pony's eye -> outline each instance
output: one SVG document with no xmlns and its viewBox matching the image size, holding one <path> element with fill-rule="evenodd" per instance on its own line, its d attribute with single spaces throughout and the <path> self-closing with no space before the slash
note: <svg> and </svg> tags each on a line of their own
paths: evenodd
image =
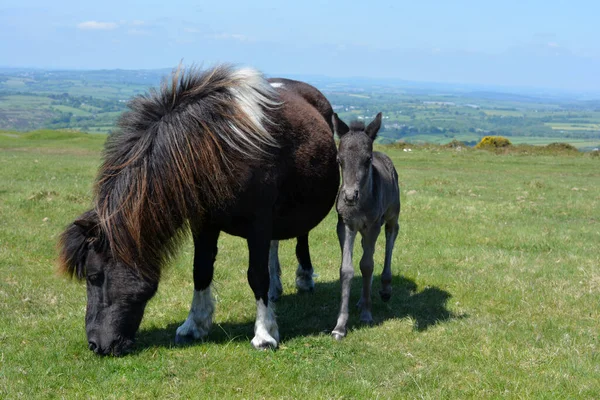
<svg viewBox="0 0 600 400">
<path fill-rule="evenodd" d="M 102 283 L 104 279 L 104 275 L 102 272 L 98 272 L 87 276 L 87 278 L 90 284 L 97 285 L 103 284 Z"/>
</svg>

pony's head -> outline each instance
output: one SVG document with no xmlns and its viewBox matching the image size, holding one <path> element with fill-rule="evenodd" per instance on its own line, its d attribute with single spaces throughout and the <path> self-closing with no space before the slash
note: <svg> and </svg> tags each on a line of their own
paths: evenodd
<svg viewBox="0 0 600 400">
<path fill-rule="evenodd" d="M 342 183 L 339 194 L 339 200 L 343 200 L 348 205 L 354 205 L 358 201 L 361 192 L 367 189 L 366 187 L 370 174 L 372 166 L 373 150 L 373 143 L 381 126 L 382 113 L 378 113 L 374 120 L 367 127 L 363 122 L 357 121 L 352 122 L 349 128 L 334 112 L 332 119 L 334 131 L 340 138 L 337 160 L 341 168 L 342 178 Z"/>
<path fill-rule="evenodd" d="M 102 355 L 108 354 L 121 355 L 127 352 L 133 344 L 134 336 L 141 322 L 146 304 L 157 290 L 157 281 L 140 275 L 135 269 L 123 264 L 113 256 L 105 236 L 102 231 L 95 211 L 87 211 L 77 219 L 62 233 L 59 244 L 59 268 L 64 273 L 82 280 L 86 279 L 87 289 L 86 332 L 90 350 Z"/>
</svg>

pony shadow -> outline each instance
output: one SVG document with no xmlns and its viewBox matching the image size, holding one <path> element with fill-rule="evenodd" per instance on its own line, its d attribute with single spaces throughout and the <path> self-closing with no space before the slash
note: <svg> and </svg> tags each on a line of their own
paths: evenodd
<svg viewBox="0 0 600 400">
<path fill-rule="evenodd" d="M 447 309 L 446 304 L 451 297 L 451 293 L 434 286 L 427 286 L 421 291 L 413 280 L 400 276 L 394 276 L 392 282 L 392 297 L 387 303 L 382 301 L 378 295 L 379 285 L 379 277 L 374 277 L 372 303 L 373 325 L 379 325 L 388 320 L 409 318 L 414 322 L 413 329 L 420 332 L 433 326 L 451 319 L 469 317 L 464 314 L 458 315 Z M 310 293 L 295 292 L 283 295 L 276 304 L 276 313 L 282 341 L 304 336 L 329 335 L 335 324 L 339 310 L 340 294 L 340 282 L 317 282 L 314 291 Z M 135 353 L 151 347 L 199 346 L 203 341 L 193 341 L 183 344 L 175 344 L 174 340 L 176 328 L 185 320 L 181 319 L 166 326 L 146 329 L 139 332 L 133 351 Z M 214 323 L 205 343 L 223 343 L 249 341 L 253 335 L 254 320 Z M 347 326 L 349 336 L 355 328 L 367 326 L 359 321 L 359 311 L 352 306 Z M 351 301 L 356 303 L 360 297 L 362 278 L 356 275 L 352 281 Z"/>
</svg>

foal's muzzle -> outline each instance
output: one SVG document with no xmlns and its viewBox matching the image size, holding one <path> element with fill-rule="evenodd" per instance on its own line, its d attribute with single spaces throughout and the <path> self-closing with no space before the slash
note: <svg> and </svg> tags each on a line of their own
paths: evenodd
<svg viewBox="0 0 600 400">
<path fill-rule="evenodd" d="M 350 205 L 354 204 L 358 200 L 359 194 L 359 193 L 358 189 L 354 189 L 352 190 L 343 190 L 343 196 L 345 203 L 346 203 Z"/>
</svg>

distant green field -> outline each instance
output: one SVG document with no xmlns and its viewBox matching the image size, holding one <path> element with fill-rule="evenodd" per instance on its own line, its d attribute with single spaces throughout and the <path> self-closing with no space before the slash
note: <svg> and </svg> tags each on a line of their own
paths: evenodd
<svg viewBox="0 0 600 400">
<path fill-rule="evenodd" d="M 489 115 L 506 116 L 522 117 L 526 114 L 525 113 L 521 111 L 501 110 L 484 110 L 485 114 Z"/>
<path fill-rule="evenodd" d="M 402 192 L 401 230 L 393 256 L 393 294 L 388 304 L 373 297 L 374 326 L 361 326 L 357 312 L 351 309 L 349 337 L 338 343 L 329 336 L 338 311 L 340 250 L 335 233 L 335 209 L 310 235 L 311 254 L 317 275 L 314 294 L 298 294 L 294 285 L 296 263 L 294 241 L 283 241 L 280 252 L 284 293 L 276 308 L 282 341 L 278 351 L 257 352 L 250 347 L 256 308 L 247 280 L 247 246 L 242 239 L 222 234 L 215 270 L 216 311 L 214 325 L 206 341 L 177 347 L 173 340 L 177 326 L 186 318 L 191 300 L 193 247 L 188 239 L 178 256 L 164 271 L 157 295 L 148 305 L 133 353 L 123 358 L 98 357 L 88 350 L 84 325 L 86 286 L 55 274 L 56 244 L 60 231 L 89 206 L 104 137 L 73 132 L 42 131 L 28 133 L 0 132 L 0 399 L 65 398 L 119 398 L 411 399 L 597 399 L 600 392 L 600 253 L 596 250 L 600 239 L 600 158 L 588 154 L 560 155 L 497 154 L 480 150 L 459 151 L 437 147 L 415 148 L 410 154 L 384 145 L 377 148 L 389 154 L 397 168 Z M 380 237 L 375 255 L 374 293 L 378 292 L 384 245 Z M 356 302 L 360 295 L 359 246 L 357 243 L 351 301 Z"/>
<path fill-rule="evenodd" d="M 596 123 L 547 123 L 544 125 L 550 126 L 554 130 L 560 130 L 581 131 L 593 131 L 600 130 L 600 124 Z"/>
<path fill-rule="evenodd" d="M 62 112 L 69 112 L 76 116 L 88 116 L 93 115 L 88 111 L 77 108 L 67 106 L 57 105 L 56 106 L 52 106 L 52 108 L 58 110 Z"/>
<path fill-rule="evenodd" d="M 11 96 L 0 96 L 0 108 L 3 109 L 17 108 L 18 109 L 29 109 L 40 106 L 45 107 L 51 104 L 52 99 L 42 96 L 9 95 Z"/>
</svg>

